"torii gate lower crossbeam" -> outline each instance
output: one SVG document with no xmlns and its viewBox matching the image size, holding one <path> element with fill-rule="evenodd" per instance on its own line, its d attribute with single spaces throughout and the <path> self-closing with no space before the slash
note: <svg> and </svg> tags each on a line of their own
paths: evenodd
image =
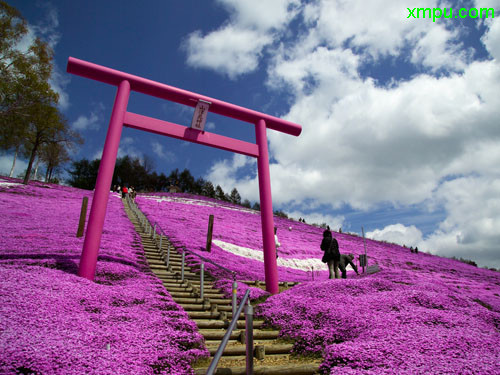
<svg viewBox="0 0 500 375">
<path fill-rule="evenodd" d="M 103 226 L 122 129 L 125 126 L 230 151 L 257 158 L 261 212 L 266 290 L 273 294 L 279 293 L 275 243 L 270 175 L 267 139 L 267 128 L 297 136 L 301 134 L 301 126 L 281 119 L 218 100 L 128 74 L 88 62 L 69 57 L 66 72 L 118 86 L 97 178 L 94 195 L 78 271 L 79 275 L 90 280 L 94 279 Z M 152 118 L 128 112 L 127 108 L 131 90 L 194 107 L 200 101 L 210 102 L 209 111 L 254 124 L 256 132 L 256 144 L 250 143 Z"/>
</svg>

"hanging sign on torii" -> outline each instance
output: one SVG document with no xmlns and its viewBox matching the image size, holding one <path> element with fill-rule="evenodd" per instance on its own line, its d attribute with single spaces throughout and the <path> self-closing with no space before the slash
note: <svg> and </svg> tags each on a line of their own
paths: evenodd
<svg viewBox="0 0 500 375">
<path fill-rule="evenodd" d="M 191 128 L 198 130 L 203 131 L 206 121 L 208 113 L 209 107 L 211 103 L 201 100 L 199 100 L 195 108 L 191 125 Z"/>
<path fill-rule="evenodd" d="M 103 226 L 122 129 L 124 126 L 201 144 L 257 158 L 265 275 L 266 290 L 274 295 L 279 292 L 276 256 L 268 149 L 267 140 L 267 128 L 299 137 L 302 129 L 300 125 L 265 114 L 215 99 L 81 60 L 69 56 L 67 68 L 68 73 L 110 84 L 118 87 L 105 142 L 99 169 L 79 266 L 78 274 L 90 280 L 94 279 Z M 191 126 L 188 127 L 126 111 L 131 90 L 137 92 L 186 105 L 196 107 Z M 255 124 L 256 144 L 204 131 L 208 111 L 246 122 Z"/>
</svg>

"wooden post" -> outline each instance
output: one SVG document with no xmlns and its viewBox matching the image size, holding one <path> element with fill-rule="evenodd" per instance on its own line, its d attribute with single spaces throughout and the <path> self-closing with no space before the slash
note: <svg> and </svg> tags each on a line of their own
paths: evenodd
<svg viewBox="0 0 500 375">
<path fill-rule="evenodd" d="M 207 235 L 206 250 L 208 252 L 212 251 L 211 250 L 212 239 L 213 229 L 214 215 L 210 215 L 209 218 L 208 231 Z"/>
<path fill-rule="evenodd" d="M 364 248 L 365 254 L 364 253 L 365 263 L 363 268 L 363 273 L 365 272 L 365 268 L 364 267 L 365 267 L 369 266 L 367 264 L 367 255 L 366 240 L 363 226 L 362 228 L 362 232 L 364 244 Z"/>
<path fill-rule="evenodd" d="M 87 215 L 88 197 L 84 197 L 83 200 L 82 204 L 80 217 L 79 224 L 77 232 L 76 237 L 82 237 L 84 232 L 86 216 Z"/>
</svg>

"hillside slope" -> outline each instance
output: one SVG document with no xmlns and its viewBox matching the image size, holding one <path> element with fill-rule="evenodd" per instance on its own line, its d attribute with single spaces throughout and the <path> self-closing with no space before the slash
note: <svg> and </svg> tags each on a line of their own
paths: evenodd
<svg viewBox="0 0 500 375">
<path fill-rule="evenodd" d="M 275 217 L 280 243 L 278 264 L 279 280 L 284 281 L 302 281 L 302 284 L 270 298 L 258 308 L 258 313 L 280 327 L 282 336 L 297 339 L 296 351 L 322 354 L 325 359 L 322 369 L 328 374 L 500 374 L 500 273 L 485 269 L 480 269 L 464 263 L 423 253 L 416 254 L 401 246 L 366 240 L 370 264 L 377 263 L 382 271 L 375 274 L 356 276 L 352 271 L 346 280 L 328 280 L 327 268 L 319 262 L 322 252 L 319 248 L 323 229 L 285 219 Z M 240 279 L 264 280 L 260 217 L 255 211 L 201 197 L 163 194 L 152 196 L 142 196 L 137 199 L 139 206 L 153 222 L 157 222 L 179 247 L 183 246 L 238 272 Z M 364 254 L 363 239 L 349 234 L 334 233 L 342 253 Z M 210 253 L 204 251 L 209 214 L 215 215 L 214 244 Z"/>
<path fill-rule="evenodd" d="M 0 178 L 0 314 L 0 374 L 7 374 L 170 374 L 191 374 L 190 361 L 209 355 L 205 349 L 198 349 L 203 339 L 185 312 L 165 291 L 162 284 L 147 267 L 140 239 L 126 216 L 121 199 L 113 194 L 109 201 L 97 267 L 95 283 L 76 275 L 83 239 L 75 237 L 83 196 L 91 196 L 91 192 L 49 184 L 31 183 L 27 186 Z"/>
</svg>

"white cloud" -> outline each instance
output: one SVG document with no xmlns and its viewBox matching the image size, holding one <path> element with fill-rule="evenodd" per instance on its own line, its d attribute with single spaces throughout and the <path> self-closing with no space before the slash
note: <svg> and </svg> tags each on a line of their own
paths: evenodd
<svg viewBox="0 0 500 375">
<path fill-rule="evenodd" d="M 170 151 L 165 151 L 163 145 L 156 141 L 152 141 L 154 142 L 151 142 L 152 150 L 159 158 L 172 162 L 176 160 L 175 154 Z"/>
<path fill-rule="evenodd" d="M 296 14 L 299 3 L 297 0 L 276 0 L 271 2 L 264 0 L 220 0 L 219 2 L 231 13 L 230 21 L 222 26 L 217 30 L 204 34 L 198 30 L 190 34 L 182 46 L 187 51 L 187 63 L 194 67 L 211 69 L 234 79 L 240 75 L 256 70 L 265 47 L 271 44 L 279 34 Z"/>
<path fill-rule="evenodd" d="M 381 205 L 392 204 L 396 207 L 416 206 L 422 208 L 442 207 L 447 217 L 435 231 L 424 238 L 418 228 L 394 223 L 395 227 L 381 229 L 373 235 L 403 239 L 407 245 L 416 244 L 441 254 L 472 254 L 483 259 L 493 259 L 500 239 L 496 234 L 500 218 L 500 209 L 486 210 L 486 206 L 497 207 L 496 197 L 500 196 L 500 128 L 497 123 L 500 116 L 500 62 L 498 58 L 498 20 L 484 22 L 486 29 L 482 41 L 495 60 L 471 61 L 472 55 L 462 44 L 462 25 L 454 20 L 439 20 L 407 19 L 406 5 L 393 1 L 318 1 L 307 4 L 301 11 L 304 31 L 293 40 L 289 37 L 282 39 L 279 47 L 268 51 L 271 56 L 267 66 L 268 86 L 280 93 L 285 91 L 292 99 L 286 119 L 302 125 L 304 130 L 298 138 L 270 131 L 268 135 L 274 163 L 270 167 L 274 203 L 301 207 L 301 202 L 307 201 L 336 208 L 346 205 L 366 212 Z M 243 196 L 257 201 L 258 186 L 255 170 L 248 165 L 242 167 L 234 160 L 215 163 L 208 178 L 229 188 L 236 186 Z M 392 57 L 423 73 L 409 75 L 381 86 L 362 69 L 368 65 L 380 63 L 382 57 Z M 437 1 L 422 1 L 418 6 L 431 8 L 438 5 Z M 231 18 L 231 27 L 238 28 L 238 16 Z M 252 173 L 242 178 L 243 168 L 248 168 Z"/>
<path fill-rule="evenodd" d="M 341 215 L 339 216 L 334 216 L 317 212 L 308 213 L 304 213 L 300 211 L 295 210 L 287 213 L 290 218 L 294 218 L 296 221 L 300 218 L 305 219 L 307 224 L 317 224 L 321 225 L 321 224 L 325 223 L 330 226 L 331 230 L 337 230 L 343 227 L 344 223 L 345 217 Z"/>
<path fill-rule="evenodd" d="M 218 0 L 218 2 L 225 6 L 231 12 L 232 22 L 241 26 L 265 31 L 282 29 L 296 14 L 300 5 L 300 1 L 296 0 L 275 0 L 271 1 L 265 0 Z"/>
<path fill-rule="evenodd" d="M 193 33 L 189 36 L 186 47 L 188 55 L 188 64 L 195 67 L 209 68 L 219 72 L 227 74 L 230 78 L 234 79 L 241 74 L 253 71 L 257 68 L 260 54 L 261 55 L 263 47 L 271 42 L 271 38 L 266 35 L 260 34 L 254 30 L 238 29 L 230 25 L 223 28 L 203 36 L 199 31 Z"/>
<path fill-rule="evenodd" d="M 70 104 L 69 95 L 66 90 L 66 86 L 69 84 L 70 80 L 69 76 L 61 72 L 57 65 L 54 64 L 54 67 L 51 78 L 49 79 L 49 83 L 54 91 L 59 95 L 58 105 L 60 109 L 65 110 L 69 108 Z"/>
<path fill-rule="evenodd" d="M 144 157 L 143 153 L 137 149 L 134 145 L 135 140 L 131 137 L 125 137 L 120 141 L 120 145 L 117 152 L 117 158 L 121 158 L 127 156 L 131 158 L 137 158 L 143 161 Z M 92 156 L 91 160 L 100 159 L 102 158 L 102 154 L 103 150 L 99 149 Z"/>
<path fill-rule="evenodd" d="M 237 188 L 238 191 L 243 199 L 247 199 L 259 202 L 259 192 L 258 181 L 250 177 L 257 172 L 256 160 L 247 156 L 238 154 L 234 154 L 232 159 L 227 159 L 220 161 L 214 163 L 204 178 L 214 184 L 214 186 L 220 185 L 225 192 L 230 192 L 233 188 Z M 245 175 L 241 178 L 238 178 L 239 175 Z"/>
<path fill-rule="evenodd" d="M 100 102 L 96 107 L 90 114 L 89 116 L 80 115 L 71 125 L 72 128 L 77 131 L 95 130 L 99 130 L 99 123 L 103 121 L 103 117 L 104 105 Z"/>
<path fill-rule="evenodd" d="M 423 245 L 431 251 L 443 255 L 461 257 L 476 260 L 484 265 L 500 267 L 500 235 L 498 231 L 500 227 L 500 174 L 488 176 L 477 176 L 464 177 L 444 182 L 437 191 L 435 199 L 443 204 L 448 214 L 446 218 L 435 232 L 426 238 Z"/>
<path fill-rule="evenodd" d="M 419 245 L 422 240 L 422 233 L 419 229 L 412 225 L 410 226 L 405 226 L 399 223 L 397 224 L 390 225 L 380 230 L 378 229 L 366 233 L 366 237 L 375 240 L 381 241 L 385 241 L 402 245 L 410 246 L 414 247 Z"/>
<path fill-rule="evenodd" d="M 500 22 L 498 17 L 500 14 L 500 5 L 499 5 L 496 12 L 494 12 L 499 14 L 495 14 L 496 18 L 487 22 L 489 26 L 489 30 L 482 36 L 482 41 L 490 54 L 494 58 L 498 61 L 500 60 Z"/>
</svg>

